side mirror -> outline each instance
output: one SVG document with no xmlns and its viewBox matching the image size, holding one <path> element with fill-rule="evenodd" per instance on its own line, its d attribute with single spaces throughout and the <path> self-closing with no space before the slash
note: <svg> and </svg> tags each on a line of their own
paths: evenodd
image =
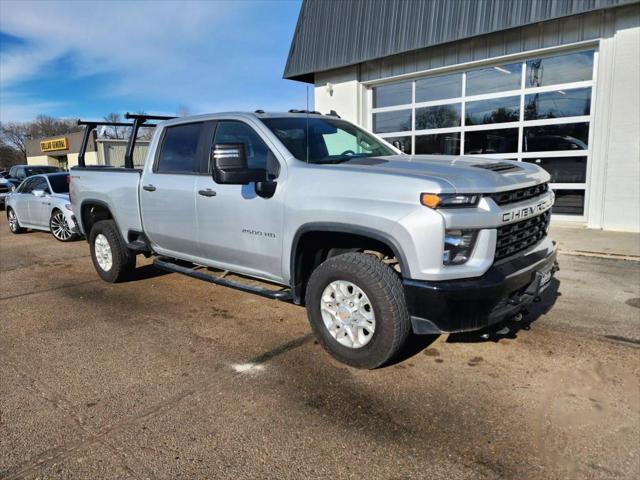
<svg viewBox="0 0 640 480">
<path fill-rule="evenodd" d="M 235 144 L 215 144 L 213 150 L 213 177 L 217 184 L 237 184 L 244 185 L 255 182 L 265 181 L 267 176 L 266 170 L 260 169 L 252 169 L 248 167 L 247 156 L 244 144 L 239 143 Z"/>
<path fill-rule="evenodd" d="M 45 191 L 43 190 L 33 190 L 32 193 L 34 196 L 39 197 L 43 197 L 45 195 Z"/>
</svg>

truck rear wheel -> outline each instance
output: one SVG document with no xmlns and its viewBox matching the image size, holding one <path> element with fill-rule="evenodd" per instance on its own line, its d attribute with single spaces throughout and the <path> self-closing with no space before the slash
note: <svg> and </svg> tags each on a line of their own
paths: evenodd
<svg viewBox="0 0 640 480">
<path fill-rule="evenodd" d="M 410 321 L 401 281 L 395 271 L 372 256 L 360 253 L 346 253 L 328 259 L 314 270 L 308 282 L 305 298 L 309 320 L 315 335 L 320 343 L 334 358 L 353 367 L 372 369 L 385 364 L 401 350 L 410 332 Z"/>
<path fill-rule="evenodd" d="M 114 283 L 121 281 L 127 277 L 135 268 L 136 257 L 127 247 L 122 238 L 113 220 L 103 220 L 95 223 L 92 228 L 90 233 L 89 240 L 92 260 L 95 268 L 100 277 L 107 282 Z"/>
</svg>

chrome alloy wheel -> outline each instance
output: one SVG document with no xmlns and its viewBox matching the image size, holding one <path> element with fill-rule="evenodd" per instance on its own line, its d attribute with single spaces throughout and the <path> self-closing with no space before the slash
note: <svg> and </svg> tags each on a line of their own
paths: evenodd
<svg viewBox="0 0 640 480">
<path fill-rule="evenodd" d="M 8 220 L 10 228 L 12 232 L 16 232 L 19 228 L 18 221 L 17 217 L 13 209 L 10 209 L 8 213 Z"/>
<path fill-rule="evenodd" d="M 106 237 L 102 234 L 98 234 L 95 238 L 94 243 L 94 248 L 96 259 L 101 269 L 106 272 L 112 268 L 113 262 L 113 257 L 111 247 Z"/>
<path fill-rule="evenodd" d="M 320 304 L 322 318 L 325 326 L 334 339 L 344 346 L 349 348 L 358 349 L 368 344 L 373 336 L 376 325 L 375 316 L 372 304 L 362 289 L 348 281 L 338 280 L 330 283 L 323 291 Z"/>
<path fill-rule="evenodd" d="M 57 239 L 65 241 L 69 239 L 73 234 L 70 229 L 68 225 L 65 217 L 62 212 L 58 211 L 52 216 L 50 225 L 52 233 Z"/>
</svg>

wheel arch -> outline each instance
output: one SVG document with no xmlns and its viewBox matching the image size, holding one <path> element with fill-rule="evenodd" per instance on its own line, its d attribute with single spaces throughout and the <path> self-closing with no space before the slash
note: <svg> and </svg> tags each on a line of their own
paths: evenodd
<svg viewBox="0 0 640 480">
<path fill-rule="evenodd" d="M 391 253 L 398 262 L 403 275 L 409 276 L 409 269 L 406 257 L 398 242 L 388 233 L 373 228 L 335 222 L 312 222 L 299 227 L 294 236 L 291 245 L 289 270 L 290 274 L 290 282 L 295 303 L 299 304 L 303 302 L 305 286 L 311 272 L 316 266 L 327 258 L 331 256 L 331 251 L 338 250 L 348 251 L 360 248 L 374 249 L 382 247 L 383 253 Z"/>
<path fill-rule="evenodd" d="M 82 202 L 80 206 L 80 218 L 78 219 L 80 223 L 86 239 L 88 243 L 89 240 L 91 229 L 96 222 L 103 220 L 113 220 L 116 225 L 118 232 L 120 232 L 120 230 L 116 220 L 108 204 L 100 200 L 87 199 Z"/>
</svg>

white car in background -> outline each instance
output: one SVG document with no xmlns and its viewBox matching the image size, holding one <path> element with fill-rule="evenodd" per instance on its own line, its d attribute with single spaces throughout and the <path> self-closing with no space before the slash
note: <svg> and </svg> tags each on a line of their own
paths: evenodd
<svg viewBox="0 0 640 480">
<path fill-rule="evenodd" d="M 15 234 L 22 233 L 28 229 L 50 231 L 57 240 L 64 242 L 76 240 L 79 236 L 76 232 L 76 225 L 75 218 L 71 209 L 69 194 L 68 173 L 61 172 L 48 174 L 36 175 L 27 178 L 12 192 L 6 198 L 6 213 L 11 231 Z"/>
</svg>

